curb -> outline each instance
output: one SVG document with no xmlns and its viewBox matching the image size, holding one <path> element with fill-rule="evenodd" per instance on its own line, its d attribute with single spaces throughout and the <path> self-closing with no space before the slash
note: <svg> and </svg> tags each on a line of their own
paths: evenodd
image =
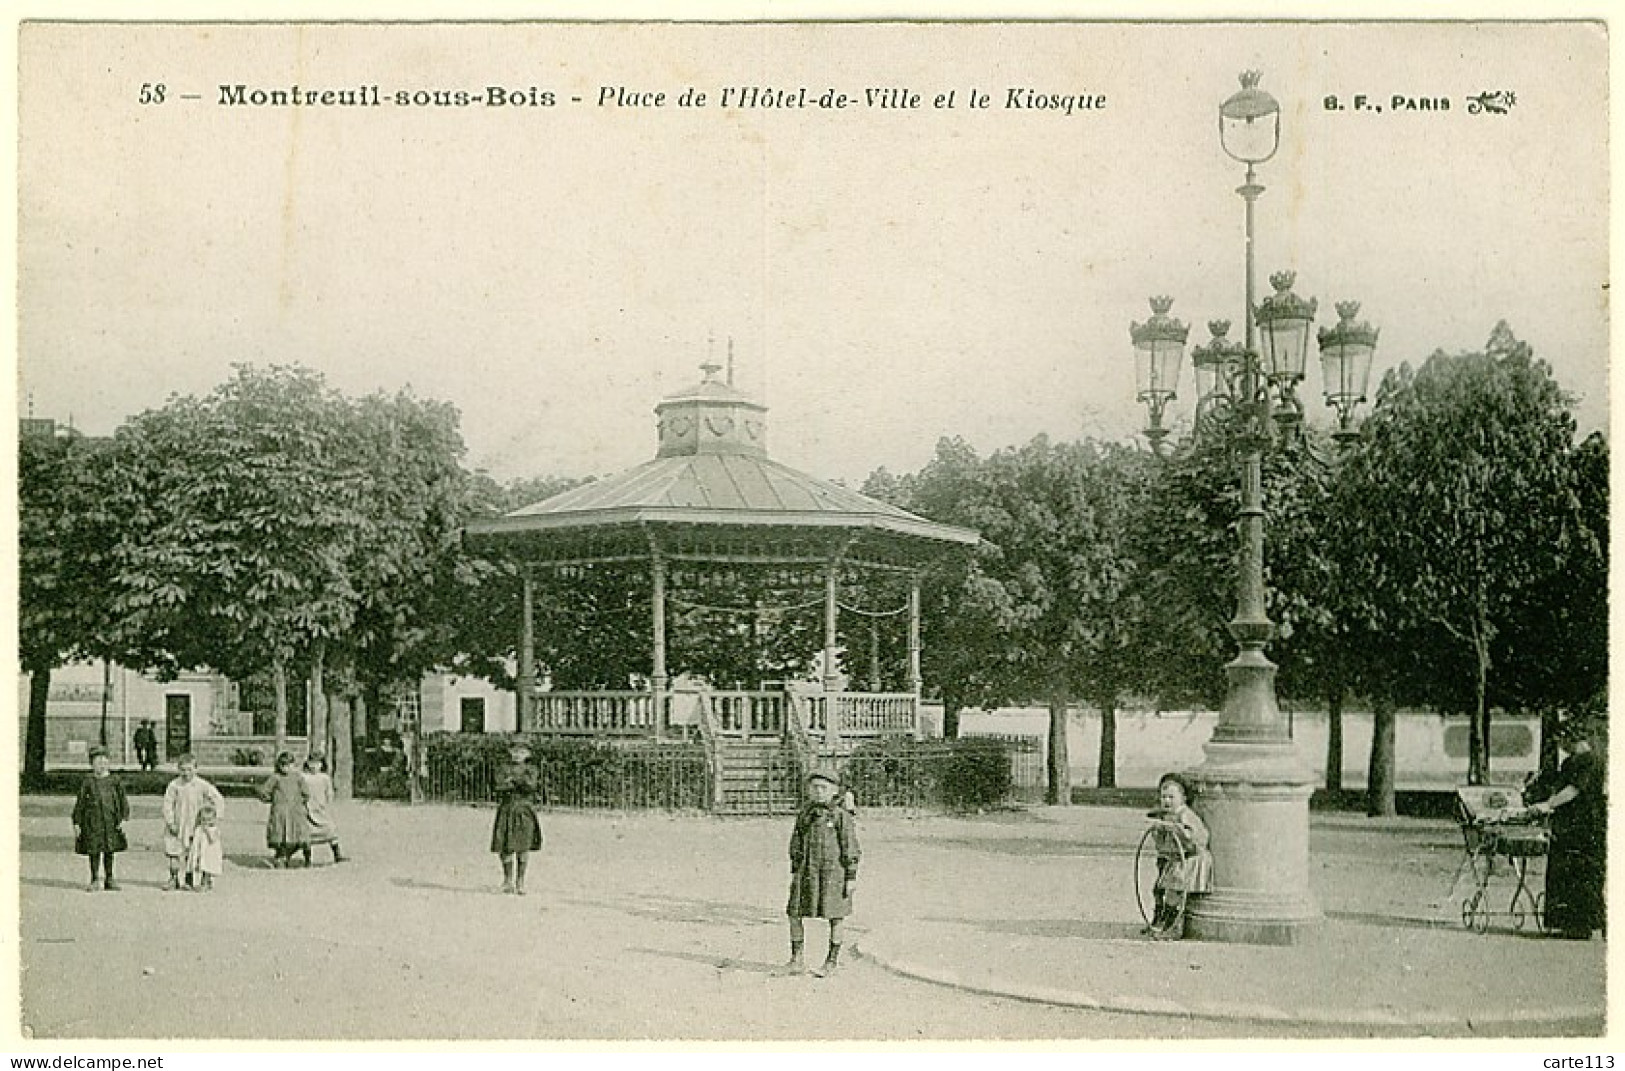
<svg viewBox="0 0 1625 1071">
<path fill-rule="evenodd" d="M 1089 994 L 1082 991 L 1018 982 L 968 980 L 951 968 L 924 966 L 905 957 L 891 955 L 884 943 L 865 937 L 852 942 L 852 952 L 897 975 L 974 994 L 1078 1009 L 1139 1015 L 1336 1028 L 1439 1028 L 1485 1032 L 1514 1028 L 1560 1027 L 1606 1021 L 1606 1007 L 1556 1007 L 1527 1012 L 1498 1012 L 1480 1015 L 1422 1011 L 1302 1009 L 1291 1011 L 1271 1005 L 1176 1001 L 1163 998 Z"/>
</svg>

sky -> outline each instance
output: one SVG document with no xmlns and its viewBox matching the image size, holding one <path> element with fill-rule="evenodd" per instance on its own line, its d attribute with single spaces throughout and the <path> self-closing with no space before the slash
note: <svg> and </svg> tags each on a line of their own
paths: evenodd
<svg viewBox="0 0 1625 1071">
<path fill-rule="evenodd" d="M 469 464 L 500 477 L 608 475 L 654 456 L 654 405 L 733 349 L 736 385 L 769 405 L 769 450 L 778 461 L 856 484 L 875 468 L 917 471 L 942 436 L 961 435 L 983 454 L 1037 436 L 1130 438 L 1146 419 L 1135 398 L 1129 327 L 1163 293 L 1200 343 L 1213 317 L 1241 323 L 1244 298 L 1243 168 L 1220 150 L 1216 109 L 1253 67 L 1282 105 L 1281 151 L 1259 169 L 1256 284 L 1289 267 L 1330 326 L 1333 302 L 1353 298 L 1381 332 L 1374 373 L 1433 353 L 1478 350 L 1503 318 L 1575 395 L 1582 432 L 1608 425 L 1608 86 L 1605 30 L 1588 23 L 1280 23 L 25 25 L 19 43 L 18 406 L 98 435 L 175 394 L 207 394 L 240 362 L 310 365 L 347 394 L 410 389 L 459 407 Z M 221 86 L 282 89 L 378 87 L 381 97 L 432 91 L 553 93 L 554 106 L 260 106 L 223 104 Z M 846 109 L 720 107 L 722 89 L 743 86 L 848 94 Z M 1092 100 L 1093 108 L 1010 108 L 1010 90 Z M 867 89 L 919 93 L 919 108 L 868 107 Z M 1469 97 L 1510 92 L 1505 111 L 1469 112 Z M 1448 103 L 1448 110 L 1395 109 L 1394 96 Z M 1320 416 L 1318 368 L 1301 392 Z M 688 87 L 708 95 L 703 108 L 677 105 Z M 163 102 L 142 104 L 141 87 L 163 84 Z M 616 89 L 665 99 L 614 103 Z M 1190 391 L 1170 411 L 1189 421 Z"/>
</svg>

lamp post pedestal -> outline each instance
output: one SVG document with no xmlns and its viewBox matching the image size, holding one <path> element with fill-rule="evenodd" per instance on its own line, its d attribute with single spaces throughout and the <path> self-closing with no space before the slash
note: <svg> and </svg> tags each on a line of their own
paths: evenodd
<svg viewBox="0 0 1625 1071">
<path fill-rule="evenodd" d="M 1204 747 L 1206 761 L 1190 774 L 1198 787 L 1198 805 L 1209 830 L 1214 863 L 1212 891 L 1192 898 L 1187 910 L 1186 933 L 1191 938 L 1226 942 L 1282 945 L 1297 943 L 1320 918 L 1308 882 L 1308 804 L 1313 788 L 1312 775 L 1282 726 L 1274 690 L 1275 667 L 1262 653 L 1262 638 L 1269 626 L 1236 622 L 1231 627 L 1243 644 L 1239 656 L 1226 667 L 1230 693 L 1215 734 Z"/>
<path fill-rule="evenodd" d="M 1291 743 L 1229 742 L 1216 739 L 1205 745 L 1206 761 L 1190 774 L 1197 784 L 1201 812 L 1210 832 L 1214 863 L 1212 892 L 1191 898 L 1186 915 L 1186 935 L 1190 938 L 1223 942 L 1283 945 L 1298 943 L 1321 919 L 1308 883 L 1308 804 L 1313 788 L 1312 779 Z"/>
</svg>

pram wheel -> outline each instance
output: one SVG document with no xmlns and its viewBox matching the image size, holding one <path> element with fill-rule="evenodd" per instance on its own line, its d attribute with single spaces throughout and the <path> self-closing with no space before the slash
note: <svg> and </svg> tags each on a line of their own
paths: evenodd
<svg viewBox="0 0 1625 1071">
<path fill-rule="evenodd" d="M 1161 872 L 1158 858 L 1157 831 L 1154 827 L 1146 830 L 1140 839 L 1135 855 L 1135 892 L 1138 909 L 1146 925 L 1145 932 L 1154 937 L 1182 933 L 1187 894 L 1185 890 L 1162 889 L 1161 900 L 1168 910 L 1158 915 L 1159 895 L 1157 884 Z M 1176 843 L 1180 851 L 1179 870 L 1183 873 L 1185 858 L 1183 846 Z"/>
<path fill-rule="evenodd" d="M 1490 914 L 1482 891 L 1476 891 L 1471 897 L 1462 903 L 1462 918 L 1464 927 L 1471 931 L 1475 931 L 1481 934 L 1489 932 Z"/>
</svg>

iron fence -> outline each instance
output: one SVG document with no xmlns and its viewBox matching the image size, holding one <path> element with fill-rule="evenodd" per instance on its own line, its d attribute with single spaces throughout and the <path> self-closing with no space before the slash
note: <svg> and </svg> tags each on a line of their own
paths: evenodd
<svg viewBox="0 0 1625 1071">
<path fill-rule="evenodd" d="M 692 743 L 601 743 L 589 741 L 534 741 L 529 762 L 536 770 L 541 802 L 547 806 L 592 809 L 704 809 L 708 796 L 709 778 L 704 748 Z M 423 786 L 426 800 L 448 802 L 495 802 L 497 780 L 509 760 L 505 742 L 496 747 L 471 747 L 430 737 Z"/>
</svg>

